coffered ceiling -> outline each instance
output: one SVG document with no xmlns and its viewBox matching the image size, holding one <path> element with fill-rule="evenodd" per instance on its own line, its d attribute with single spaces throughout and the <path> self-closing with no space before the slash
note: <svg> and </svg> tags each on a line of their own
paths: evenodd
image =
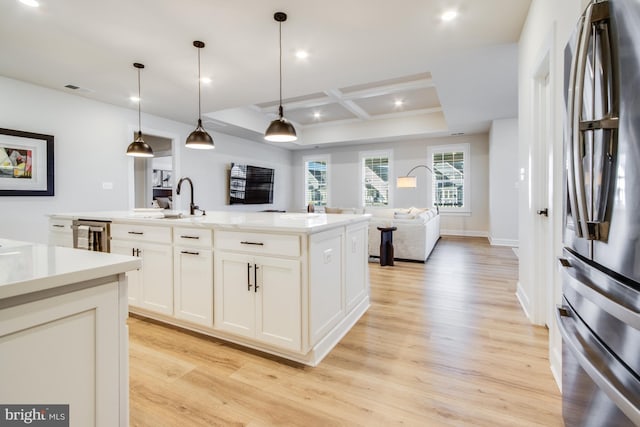
<svg viewBox="0 0 640 427">
<path fill-rule="evenodd" d="M 278 109 L 278 25 L 273 19 L 274 11 L 286 11 L 290 18 L 282 25 L 283 49 L 283 91 L 286 117 L 296 124 L 301 139 L 288 148 L 301 148 L 328 143 L 351 143 L 486 131 L 492 119 L 517 116 L 517 41 L 531 0 L 359 0 L 318 2 L 287 0 L 136 0 L 40 0 L 39 8 L 30 8 L 15 0 L 0 2 L 0 75 L 133 109 L 137 105 L 128 99 L 137 91 L 133 61 L 146 64 L 142 77 L 142 111 L 191 124 L 197 117 L 197 62 L 193 39 L 207 43 L 202 52 L 202 74 L 213 81 L 203 85 L 202 97 L 206 128 L 261 141 L 263 131 Z M 441 22 L 440 15 L 448 9 L 456 9 L 460 16 L 452 22 Z M 309 53 L 306 59 L 298 59 L 295 53 L 302 49 Z M 66 89 L 67 84 L 78 86 L 79 90 Z"/>
</svg>

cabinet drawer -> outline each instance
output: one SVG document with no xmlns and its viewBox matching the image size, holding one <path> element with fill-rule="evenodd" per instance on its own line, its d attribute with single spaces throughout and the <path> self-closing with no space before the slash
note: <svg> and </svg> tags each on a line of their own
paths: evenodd
<svg viewBox="0 0 640 427">
<path fill-rule="evenodd" d="M 173 237 L 175 245 L 180 245 L 204 247 L 212 247 L 212 230 L 204 228 L 185 228 L 175 227 L 173 230 Z"/>
<path fill-rule="evenodd" d="M 143 241 L 163 243 L 171 243 L 171 228 L 169 227 L 128 224 L 111 224 L 111 235 L 113 239 L 124 239 L 134 241 Z"/>
<path fill-rule="evenodd" d="M 214 238 L 216 248 L 225 250 L 240 251 L 270 255 L 296 256 L 300 256 L 300 236 L 288 235 L 246 232 L 224 231 L 215 231 Z"/>
<path fill-rule="evenodd" d="M 49 223 L 49 230 L 55 232 L 65 232 L 72 233 L 72 219 L 64 219 L 50 218 Z"/>
</svg>

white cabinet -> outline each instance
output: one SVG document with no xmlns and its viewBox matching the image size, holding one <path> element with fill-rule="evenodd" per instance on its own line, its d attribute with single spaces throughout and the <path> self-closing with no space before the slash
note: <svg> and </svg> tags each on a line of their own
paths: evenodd
<svg viewBox="0 0 640 427">
<path fill-rule="evenodd" d="M 315 345 L 321 339 L 344 317 L 343 290 L 343 279 L 342 252 L 344 233 L 342 229 L 334 229 L 311 235 L 309 249 L 310 276 L 309 281 L 309 291 L 310 311 L 309 315 L 310 329 L 310 339 L 311 345 Z"/>
<path fill-rule="evenodd" d="M 368 236 L 368 228 L 366 223 L 346 227 L 345 252 L 345 293 L 346 311 L 349 312 L 353 308 L 368 294 L 368 290 L 367 286 L 368 282 L 368 246 L 367 242 Z"/>
<path fill-rule="evenodd" d="M 128 334 L 126 324 L 125 283 L 111 282 L 54 296 L 48 296 L 56 289 L 38 293 L 43 298 L 33 301 L 33 295 L 24 303 L 0 309 L 0 377 L 3 385 L 0 389 L 0 401 L 4 404 L 58 403 L 69 404 L 71 426 L 128 426 Z"/>
<path fill-rule="evenodd" d="M 68 219 L 50 218 L 49 223 L 48 243 L 54 246 L 73 247 L 72 219 Z"/>
<path fill-rule="evenodd" d="M 209 327 L 213 327 L 213 253 L 211 249 L 211 229 L 192 229 L 174 228 L 174 241 L 181 244 L 174 247 L 174 277 L 173 281 L 174 297 L 174 314 L 176 318 L 181 319 Z"/>
<path fill-rule="evenodd" d="M 145 226 L 122 224 L 112 224 L 112 235 L 111 252 L 135 256 L 142 258 L 142 268 L 136 272 L 127 273 L 130 289 L 130 296 L 129 301 L 131 305 L 166 315 L 173 315 L 173 250 L 171 244 L 171 227 Z"/>
<path fill-rule="evenodd" d="M 215 328 L 286 349 L 300 351 L 301 347 L 301 304 L 300 281 L 300 264 L 299 260 L 277 258 L 221 251 L 216 253 L 215 272 Z"/>
</svg>

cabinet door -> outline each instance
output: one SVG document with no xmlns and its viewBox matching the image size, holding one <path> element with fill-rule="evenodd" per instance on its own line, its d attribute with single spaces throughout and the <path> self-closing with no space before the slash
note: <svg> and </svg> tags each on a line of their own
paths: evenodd
<svg viewBox="0 0 640 427">
<path fill-rule="evenodd" d="M 141 273 L 142 275 L 141 307 L 149 310 L 168 315 L 173 315 L 173 264 L 172 259 L 173 251 L 170 245 L 147 243 L 136 243 L 139 250 L 139 255 L 142 259 L 143 264 Z"/>
<path fill-rule="evenodd" d="M 253 256 L 229 253 L 221 251 L 215 253 L 215 264 L 214 311 L 215 321 L 214 326 L 218 329 L 249 337 L 254 337 L 255 323 L 254 270 Z"/>
<path fill-rule="evenodd" d="M 257 269 L 257 276 L 258 290 L 254 291 L 256 298 L 256 339 L 283 348 L 299 351 L 301 344 L 301 317 L 300 262 L 296 260 L 289 260 L 264 257 L 255 257 L 255 265 Z"/>
<path fill-rule="evenodd" d="M 174 251 L 174 311 L 175 317 L 203 325 L 209 327 L 213 327 L 213 258 L 211 250 L 198 248 L 176 247 Z"/>
<path fill-rule="evenodd" d="M 139 307 L 141 306 L 141 282 L 142 278 L 140 269 L 126 272 L 128 287 L 128 301 L 129 305 Z M 112 240 L 110 246 L 110 252 L 112 253 L 124 255 L 135 256 L 135 249 L 132 245 L 132 242 L 117 240 Z"/>
<path fill-rule="evenodd" d="M 345 277 L 346 309 L 347 313 L 365 296 L 367 289 L 367 284 L 368 264 L 367 260 L 368 236 L 368 230 L 366 226 L 351 229 L 347 229 L 345 253 Z"/>
</svg>

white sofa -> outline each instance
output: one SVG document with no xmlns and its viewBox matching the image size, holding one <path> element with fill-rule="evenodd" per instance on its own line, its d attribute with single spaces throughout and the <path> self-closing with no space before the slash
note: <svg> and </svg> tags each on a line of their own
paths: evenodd
<svg viewBox="0 0 640 427">
<path fill-rule="evenodd" d="M 438 210 L 427 208 L 422 209 L 413 207 L 408 209 L 394 208 L 368 208 L 363 209 L 345 208 L 326 208 L 327 214 L 338 213 L 360 214 L 364 213 L 372 215 L 369 227 L 369 256 L 379 256 L 380 239 L 381 233 L 376 227 L 397 227 L 393 234 L 394 258 L 425 262 L 436 244 L 440 237 L 440 216 Z"/>
</svg>

